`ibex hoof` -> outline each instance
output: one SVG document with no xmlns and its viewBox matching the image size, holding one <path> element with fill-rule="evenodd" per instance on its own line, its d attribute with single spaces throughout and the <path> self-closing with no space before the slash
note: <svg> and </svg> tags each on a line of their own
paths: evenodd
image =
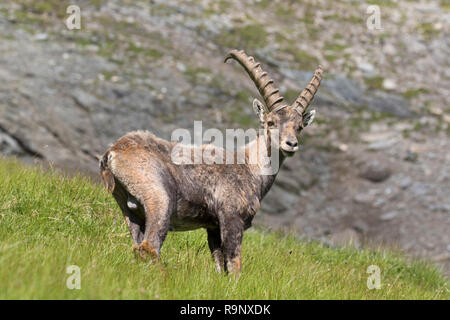
<svg viewBox="0 0 450 320">
<path fill-rule="evenodd" d="M 234 258 L 232 259 L 227 264 L 227 273 L 233 275 L 236 280 L 239 279 L 241 272 L 241 259 L 239 258 Z"/>
<path fill-rule="evenodd" d="M 159 255 L 156 250 L 152 248 L 147 240 L 144 240 L 138 247 L 138 251 L 140 258 L 146 261 L 149 257 L 151 261 L 159 261 Z"/>
</svg>

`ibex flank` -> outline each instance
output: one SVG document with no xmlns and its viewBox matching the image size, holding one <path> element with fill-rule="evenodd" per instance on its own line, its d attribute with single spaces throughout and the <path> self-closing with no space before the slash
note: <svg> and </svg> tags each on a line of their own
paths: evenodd
<svg viewBox="0 0 450 320">
<path fill-rule="evenodd" d="M 273 184 L 278 170 L 271 174 L 263 174 L 262 163 L 250 163 L 248 155 L 254 152 L 268 151 L 270 145 L 279 155 L 278 166 L 282 165 L 284 159 L 293 155 L 298 149 L 298 135 L 314 118 L 315 111 L 306 111 L 316 92 L 322 77 L 322 68 L 319 66 L 310 82 L 291 105 L 285 103 L 273 81 L 255 60 L 242 51 L 232 50 L 224 60 L 235 59 L 246 71 L 256 86 L 264 100 L 265 105 L 255 99 L 253 103 L 253 108 L 260 121 L 262 134 L 244 146 L 245 160 L 243 164 L 221 164 L 209 162 L 198 164 L 176 164 L 171 159 L 171 153 L 177 143 L 161 139 L 147 131 L 130 132 L 116 141 L 101 158 L 100 163 L 101 176 L 107 188 L 113 195 L 123 213 L 133 240 L 133 250 L 143 258 L 159 259 L 160 250 L 168 231 L 186 231 L 204 227 L 207 232 L 208 244 L 218 271 L 239 273 L 241 269 L 241 247 L 244 230 L 249 228 L 262 200 Z M 189 146 L 188 148 L 205 148 L 205 146 Z"/>
</svg>

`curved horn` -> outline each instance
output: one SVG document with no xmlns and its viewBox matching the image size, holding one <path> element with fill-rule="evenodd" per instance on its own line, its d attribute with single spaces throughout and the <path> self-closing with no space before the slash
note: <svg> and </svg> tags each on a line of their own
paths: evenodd
<svg viewBox="0 0 450 320">
<path fill-rule="evenodd" d="M 225 58 L 224 62 L 231 58 L 236 60 L 247 72 L 250 77 L 255 84 L 259 92 L 263 98 L 267 107 L 269 112 L 277 108 L 282 106 L 284 98 L 279 94 L 279 90 L 274 86 L 272 78 L 271 80 L 265 71 L 263 71 L 259 63 L 256 62 L 252 56 L 247 56 L 244 51 L 232 50 Z"/>
<path fill-rule="evenodd" d="M 306 86 L 292 105 L 292 107 L 296 109 L 300 114 L 304 113 L 312 100 L 320 85 L 321 80 L 323 71 L 322 66 L 318 65 L 320 66 L 315 70 L 313 77 L 307 86 Z"/>
</svg>

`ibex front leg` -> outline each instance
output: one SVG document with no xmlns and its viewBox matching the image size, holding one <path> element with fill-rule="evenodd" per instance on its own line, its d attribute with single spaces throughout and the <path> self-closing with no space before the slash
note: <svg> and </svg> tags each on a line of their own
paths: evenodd
<svg viewBox="0 0 450 320">
<path fill-rule="evenodd" d="M 167 193 L 161 191 L 158 193 L 151 193 L 145 197 L 144 196 L 143 204 L 145 211 L 145 231 L 142 242 L 139 247 L 139 252 L 142 258 L 146 258 L 148 254 L 152 260 L 159 260 L 160 250 L 164 240 L 165 240 L 169 227 L 170 218 L 172 203 Z"/>
<path fill-rule="evenodd" d="M 244 225 L 240 217 L 234 213 L 232 214 L 223 214 L 220 220 L 220 226 L 222 245 L 222 249 L 224 257 L 224 264 L 226 272 L 230 272 L 236 275 L 239 275 L 241 268 L 241 249 L 244 229 Z"/>
<path fill-rule="evenodd" d="M 220 273 L 223 271 L 224 267 L 224 258 L 222 250 L 221 241 L 221 236 L 219 228 L 215 229 L 207 229 L 208 240 L 208 244 L 213 258 L 215 262 L 217 271 Z"/>
</svg>

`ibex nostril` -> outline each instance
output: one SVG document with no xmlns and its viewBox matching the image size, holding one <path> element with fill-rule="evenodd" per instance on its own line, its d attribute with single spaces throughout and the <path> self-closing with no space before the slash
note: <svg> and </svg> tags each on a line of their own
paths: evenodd
<svg viewBox="0 0 450 320">
<path fill-rule="evenodd" d="M 287 141 L 286 143 L 289 147 L 293 148 L 297 147 L 298 143 L 297 141 L 293 142 L 291 141 Z"/>
</svg>

